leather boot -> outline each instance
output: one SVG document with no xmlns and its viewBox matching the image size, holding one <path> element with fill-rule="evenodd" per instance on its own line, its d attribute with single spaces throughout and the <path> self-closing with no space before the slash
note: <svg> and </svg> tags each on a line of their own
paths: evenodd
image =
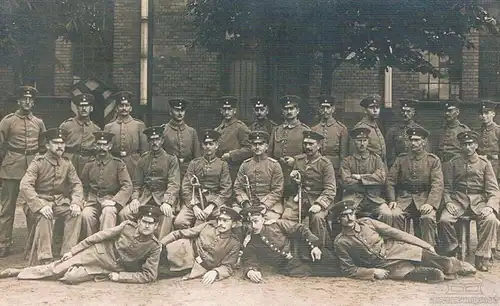
<svg viewBox="0 0 500 306">
<path fill-rule="evenodd" d="M 21 272 L 21 269 L 12 268 L 8 268 L 0 272 L 0 278 L 4 278 L 15 277 Z"/>
<path fill-rule="evenodd" d="M 445 277 L 444 273 L 440 270 L 436 268 L 428 267 L 417 267 L 406 275 L 405 274 L 405 279 L 410 280 L 421 282 L 434 283 L 439 283 L 444 281 Z"/>
<path fill-rule="evenodd" d="M 482 272 L 486 272 L 489 270 L 487 265 L 486 262 L 486 258 L 479 256 L 475 256 L 475 266 L 477 270 Z"/>
</svg>

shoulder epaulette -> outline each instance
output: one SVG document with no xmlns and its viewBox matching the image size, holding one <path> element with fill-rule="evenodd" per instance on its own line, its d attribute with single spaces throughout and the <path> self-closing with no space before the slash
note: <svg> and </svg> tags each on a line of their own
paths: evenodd
<svg viewBox="0 0 500 306">
<path fill-rule="evenodd" d="M 276 223 L 276 220 L 275 219 L 271 219 L 269 220 L 265 220 L 264 223 L 266 225 L 271 225 Z"/>
<path fill-rule="evenodd" d="M 486 156 L 480 155 L 478 155 L 479 158 L 484 161 L 489 161 Z"/>
<path fill-rule="evenodd" d="M 436 155 L 432 153 L 428 152 L 427 155 L 428 156 L 432 157 L 436 159 L 438 159 L 440 158 Z"/>
<path fill-rule="evenodd" d="M 306 157 L 306 155 L 304 154 L 300 154 L 298 155 L 297 155 L 293 158 L 296 160 L 301 159 L 305 159 Z"/>
<path fill-rule="evenodd" d="M 194 158 L 191 162 L 199 161 L 203 159 L 203 157 L 198 157 Z"/>
<path fill-rule="evenodd" d="M 35 161 L 36 160 L 40 160 L 44 158 L 46 156 L 44 154 L 40 154 L 36 153 L 38 154 L 34 156 Z"/>
<path fill-rule="evenodd" d="M 279 162 L 275 159 L 270 157 L 268 157 L 268 161 L 269 160 L 272 162 L 277 163 Z"/>
<path fill-rule="evenodd" d="M 96 159 L 96 157 L 92 156 L 94 157 L 90 157 L 88 161 L 89 162 L 94 162 Z"/>
<path fill-rule="evenodd" d="M 74 121 L 74 117 L 70 117 L 72 118 L 69 118 L 65 120 L 64 120 L 62 124 L 67 123 L 65 122 L 70 122 Z"/>
<path fill-rule="evenodd" d="M 461 157 L 460 155 L 456 155 L 453 157 L 448 161 L 450 164 Z"/>
<path fill-rule="evenodd" d="M 146 151 L 142 153 L 141 156 L 141 157 L 145 156 L 151 152 L 148 151 Z"/>
<path fill-rule="evenodd" d="M 15 115 L 15 113 L 9 113 L 11 114 L 7 114 L 7 115 L 3 117 L 3 119 L 11 117 Z"/>
<path fill-rule="evenodd" d="M 133 120 L 138 122 L 144 124 L 144 122 L 136 118 L 132 118 Z"/>
<path fill-rule="evenodd" d="M 117 157 L 113 156 L 112 157 L 113 160 L 123 162 L 123 160 Z"/>
<path fill-rule="evenodd" d="M 340 126 L 347 129 L 347 126 L 341 122 L 337 120 L 337 122 L 339 125 Z"/>
<path fill-rule="evenodd" d="M 336 236 L 334 240 L 334 244 L 338 242 L 337 241 L 344 237 L 344 235 L 342 232 L 340 233 Z"/>
<path fill-rule="evenodd" d="M 309 129 L 310 129 L 310 127 L 304 123 L 302 122 L 300 122 L 301 126 L 306 128 Z"/>
<path fill-rule="evenodd" d="M 252 157 L 249 158 L 244 160 L 243 163 L 246 163 L 252 160 L 254 158 Z"/>
<path fill-rule="evenodd" d="M 277 123 L 272 120 L 268 119 L 271 124 L 271 125 L 275 126 L 279 125 Z"/>
</svg>

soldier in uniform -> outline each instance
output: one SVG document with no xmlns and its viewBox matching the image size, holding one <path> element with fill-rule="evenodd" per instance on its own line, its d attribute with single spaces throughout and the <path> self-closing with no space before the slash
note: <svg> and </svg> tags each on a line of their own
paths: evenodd
<svg viewBox="0 0 500 306">
<path fill-rule="evenodd" d="M 500 152 L 500 126 L 494 123 L 496 103 L 488 100 L 479 102 L 479 117 L 482 123 L 481 127 L 478 131 L 479 135 L 478 142 L 478 153 L 485 156 L 489 160 L 498 179 L 500 176 L 500 164 L 499 160 Z"/>
<path fill-rule="evenodd" d="M 234 185 L 234 191 L 236 195 L 236 199 L 239 206 L 238 210 L 242 209 L 246 210 L 252 205 L 258 204 L 262 203 L 266 208 L 266 218 L 271 219 L 276 219 L 280 218 L 283 212 L 283 204 L 282 200 L 283 190 L 283 175 L 282 170 L 278 162 L 267 155 L 269 136 L 266 132 L 260 131 L 254 131 L 250 133 L 249 138 L 254 156 L 244 161 L 239 170 Z"/>
<path fill-rule="evenodd" d="M 146 128 L 145 124 L 141 121 L 130 116 L 132 110 L 131 101 L 133 94 L 127 91 L 121 91 L 116 93 L 111 97 L 115 99 L 117 106 L 117 117 L 115 121 L 109 123 L 104 127 L 104 131 L 113 133 L 115 136 L 113 140 L 112 154 L 117 157 L 123 160 L 127 166 L 127 170 L 132 177 L 135 172 L 135 168 L 142 153 L 147 152 L 148 145 L 146 136 L 143 132 Z"/>
<path fill-rule="evenodd" d="M 443 129 L 439 134 L 440 136 L 438 140 L 437 155 L 440 159 L 444 166 L 453 158 L 461 153 L 460 145 L 457 139 L 457 135 L 462 132 L 470 130 L 469 127 L 464 124 L 460 123 L 458 119 L 460 113 L 459 106 L 460 102 L 456 100 L 442 102 L 445 109 L 444 117 L 445 121 L 445 126 L 444 124 Z"/>
<path fill-rule="evenodd" d="M 407 153 L 409 150 L 409 145 L 408 138 L 406 134 L 406 129 L 413 127 L 422 127 L 416 123 L 413 119 L 415 115 L 415 109 L 419 101 L 415 100 L 401 99 L 400 104 L 401 115 L 403 122 L 392 127 L 388 131 L 385 138 L 386 139 L 387 157 L 388 166 L 390 167 L 398 156 L 403 153 Z"/>
<path fill-rule="evenodd" d="M 165 152 L 162 147 L 163 143 L 164 128 L 161 126 L 153 126 L 143 131 L 149 142 L 150 150 L 142 154 L 137 164 L 135 175 L 133 177 L 133 182 L 134 190 L 131 197 L 132 201 L 119 212 L 119 221 L 134 219 L 140 207 L 147 204 L 160 207 L 162 214 L 158 228 L 158 237 L 160 239 L 167 235 L 172 229 L 174 211 L 173 210 L 178 199 L 180 188 L 180 174 L 178 161 L 176 157 Z"/>
<path fill-rule="evenodd" d="M 175 219 L 174 224 L 175 229 L 185 229 L 193 226 L 195 222 L 203 222 L 218 216 L 220 207 L 227 204 L 232 194 L 232 183 L 227 163 L 219 158 L 215 155 L 219 145 L 218 140 L 221 134 L 213 130 L 205 130 L 202 137 L 203 157 L 199 157 L 191 162 L 184 177 L 182 182 L 181 193 L 184 205 Z M 199 188 L 201 188 L 202 200 L 199 196 Z"/>
<path fill-rule="evenodd" d="M 250 208 L 250 216 L 252 228 L 252 232 L 245 239 L 242 260 L 244 277 L 255 283 L 259 283 L 263 282 L 262 265 L 269 265 L 277 268 L 279 273 L 293 277 L 304 277 L 308 276 L 323 277 L 341 276 L 338 268 L 337 257 L 326 248 L 321 248 L 321 241 L 303 224 L 287 220 L 267 220 L 264 218 L 265 210 L 262 206 L 254 206 Z"/>
<path fill-rule="evenodd" d="M 272 131 L 277 125 L 275 122 L 267 118 L 269 111 L 269 104 L 267 100 L 260 97 L 256 97 L 249 99 L 252 104 L 255 117 L 255 120 L 250 127 L 250 130 L 253 131 L 259 130 L 260 131 L 264 131 L 271 135 Z"/>
<path fill-rule="evenodd" d="M 309 225 L 312 233 L 320 239 L 320 246 L 325 247 L 329 241 L 326 220 L 327 213 L 326 209 L 334 200 L 336 192 L 336 184 L 334 168 L 330 160 L 320 153 L 321 143 L 324 139 L 324 135 L 311 131 L 303 131 L 303 145 L 305 153 L 294 157 L 295 163 L 292 171 L 290 175 L 294 181 L 302 191 L 302 199 L 297 199 L 303 202 L 297 203 L 293 196 L 286 197 L 284 204 L 284 212 L 282 218 L 288 220 L 302 222 L 299 218 L 299 204 L 302 210 L 301 217 L 310 216 Z"/>
<path fill-rule="evenodd" d="M 182 278 L 184 280 L 192 279 L 201 277 L 204 284 L 211 284 L 216 281 L 230 277 L 237 262 L 241 246 L 239 240 L 232 232 L 232 228 L 233 224 L 241 219 L 240 213 L 228 207 L 224 206 L 220 208 L 220 214 L 217 219 L 196 226 L 192 228 L 173 231 L 161 240 L 166 254 L 162 254 L 162 259 L 166 262 L 165 264 L 170 272 L 190 273 Z"/>
<path fill-rule="evenodd" d="M 163 147 L 166 152 L 177 157 L 179 161 L 180 170 L 182 179 L 187 169 L 189 164 L 192 160 L 201 156 L 202 155 L 197 131 L 193 128 L 187 125 L 184 121 L 187 107 L 189 103 L 186 99 L 179 98 L 169 100 L 170 109 L 169 111 L 172 119 L 165 125 L 164 138 L 164 142 Z"/>
<path fill-rule="evenodd" d="M 80 178 L 84 166 L 88 161 L 90 157 L 94 156 L 93 143 L 94 145 L 94 137 L 93 133 L 101 130 L 95 123 L 90 120 L 90 116 L 93 111 L 94 96 L 91 94 L 83 93 L 73 97 L 72 102 L 77 106 L 77 115 L 64 121 L 60 126 L 60 128 L 68 131 L 68 137 L 66 141 L 66 145 L 65 156 L 71 160 Z"/>
<path fill-rule="evenodd" d="M 372 280 L 379 279 L 402 279 L 434 283 L 441 282 L 447 279 L 452 279 L 459 275 L 470 275 L 476 272 L 473 266 L 466 262 L 460 261 L 453 257 L 447 257 L 436 254 L 433 246 L 426 242 L 412 235 L 370 218 L 356 218 L 354 205 L 353 201 L 348 200 L 336 204 L 333 208 L 333 218 L 339 219 L 342 227 L 342 233 L 337 236 L 334 243 L 335 252 L 338 257 L 342 273 L 346 276 L 358 279 Z"/>
<path fill-rule="evenodd" d="M 478 140 L 479 135 L 475 132 L 467 131 L 458 133 L 457 137 L 462 147 L 462 154 L 452 159 L 444 172 L 444 204 L 445 208 L 442 212 L 439 222 L 440 241 L 443 245 L 443 250 L 451 256 L 455 256 L 458 249 L 458 243 L 456 231 L 454 226 L 460 216 L 468 215 L 475 219 L 477 224 L 478 243 L 475 253 L 476 257 L 475 264 L 478 271 L 488 271 L 487 261 L 492 257 L 492 249 L 497 241 L 498 222 L 495 215 L 499 212 L 500 193 L 496 177 L 490 162 L 484 157 L 477 154 Z"/>
<path fill-rule="evenodd" d="M 432 246 L 436 245 L 437 226 L 436 219 L 436 212 L 440 205 L 443 193 L 443 177 L 441 163 L 437 156 L 426 151 L 427 141 L 429 135 L 428 131 L 422 128 L 408 128 L 407 133 L 410 144 L 410 152 L 399 155 L 389 171 L 387 179 L 387 196 L 393 215 L 393 226 L 399 229 L 404 229 L 405 217 L 413 218 L 415 228 L 415 233 Z"/>
<path fill-rule="evenodd" d="M 139 219 L 137 224 L 130 221 L 124 222 L 117 226 L 99 232 L 88 237 L 73 247 L 59 260 L 46 265 L 37 266 L 20 269 L 6 269 L 0 273 L 0 277 L 12 277 L 17 276 L 18 279 L 23 280 L 56 279 L 66 284 L 76 284 L 92 280 L 108 279 L 114 282 L 127 283 L 149 283 L 155 281 L 158 275 L 158 268 L 161 251 L 161 244 L 153 234 L 158 226 L 159 217 L 162 213 L 159 208 L 150 206 L 142 206 L 139 210 Z"/>
<path fill-rule="evenodd" d="M 355 125 L 354 128 L 362 127 L 370 129 L 370 133 L 368 137 L 368 150 L 380 156 L 385 163 L 386 161 L 386 146 L 385 142 L 384 137 L 378 125 L 377 120 L 379 118 L 380 112 L 381 97 L 376 94 L 363 98 L 359 104 L 365 109 L 365 115 L 362 120 Z M 354 147 L 352 143 L 352 148 Z"/>
<path fill-rule="evenodd" d="M 353 201 L 356 211 L 375 217 L 389 225 L 393 226 L 392 213 L 382 194 L 386 181 L 386 168 L 380 156 L 369 151 L 368 148 L 368 136 L 371 131 L 367 128 L 356 128 L 351 131 L 351 137 L 354 141 L 356 150 L 353 154 L 345 158 L 342 162 L 340 170 L 341 185 L 344 189 L 343 198 L 344 201 L 348 200 Z"/>
<path fill-rule="evenodd" d="M 30 225 L 29 231 L 30 235 L 27 245 L 27 254 L 29 258 L 29 265 L 44 263 L 53 260 L 52 243 L 53 219 L 64 218 L 64 231 L 61 252 L 65 253 L 78 243 L 82 222 L 81 212 L 83 201 L 83 193 L 82 184 L 71 161 L 65 157 L 63 157 L 67 132 L 58 128 L 45 131 L 45 139 L 47 152 L 43 155 L 38 155 L 30 164 L 20 183 L 20 195 L 24 203 L 24 209 Z"/>
<path fill-rule="evenodd" d="M 228 163 L 232 180 L 234 181 L 240 165 L 243 161 L 251 156 L 250 144 L 248 140 L 248 136 L 250 132 L 249 128 L 241 121 L 236 118 L 236 110 L 237 98 L 230 96 L 225 96 L 220 98 L 221 102 L 221 107 L 220 111 L 223 117 L 221 124 L 214 129 L 221 134 L 219 141 L 219 147 L 216 155 Z"/>
<path fill-rule="evenodd" d="M 122 160 L 111 155 L 112 141 L 114 134 L 106 132 L 96 132 L 92 135 L 95 139 L 95 145 L 97 153 L 95 158 L 91 159 L 84 167 L 81 178 L 84 190 L 84 208 L 82 212 L 85 237 L 89 236 L 101 230 L 116 226 L 118 212 L 128 203 L 133 191 L 133 185 L 125 164 Z"/>
<path fill-rule="evenodd" d="M 34 87 L 28 86 L 21 86 L 18 101 L 19 108 L 16 112 L 6 115 L 0 122 L 0 146 L 2 150 L 2 158 L 0 169 L 0 178 L 2 181 L 2 187 L 0 193 L 0 257 L 4 257 L 8 255 L 11 242 L 16 203 L 18 197 L 21 179 L 35 155 L 43 145 L 43 134 L 46 129 L 42 120 L 34 116 L 31 111 L 37 91 Z"/>
</svg>

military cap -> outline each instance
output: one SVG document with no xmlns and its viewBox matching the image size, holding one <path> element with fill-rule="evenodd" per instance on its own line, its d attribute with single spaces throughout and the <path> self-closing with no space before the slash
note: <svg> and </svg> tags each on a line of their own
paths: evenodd
<svg viewBox="0 0 500 306">
<path fill-rule="evenodd" d="M 38 92 L 36 88 L 32 86 L 26 85 L 24 85 L 19 87 L 18 92 L 19 97 L 35 97 L 35 96 Z"/>
<path fill-rule="evenodd" d="M 104 141 L 107 145 L 108 144 L 111 142 L 115 135 L 114 133 L 106 132 L 102 131 L 98 131 L 93 133 L 96 142 L 97 142 L 103 143 Z"/>
<path fill-rule="evenodd" d="M 266 207 L 263 205 L 254 205 L 247 209 L 248 215 L 259 215 L 263 216 L 266 212 Z"/>
<path fill-rule="evenodd" d="M 214 130 L 204 130 L 202 135 L 201 140 L 202 143 L 210 141 L 214 142 L 218 140 L 220 138 L 221 134 L 218 132 Z"/>
<path fill-rule="evenodd" d="M 377 94 L 373 94 L 363 98 L 360 102 L 360 106 L 367 108 L 371 105 L 375 104 L 376 105 L 380 105 L 382 100 L 381 96 Z"/>
<path fill-rule="evenodd" d="M 66 141 L 66 139 L 68 135 L 68 131 L 64 129 L 56 128 L 52 128 L 47 130 L 44 132 L 44 137 L 46 141 L 56 141 L 62 142 Z"/>
<path fill-rule="evenodd" d="M 369 135 L 371 131 L 370 129 L 363 127 L 359 127 L 351 130 L 350 135 L 351 138 L 354 139 L 363 139 L 368 138 Z"/>
<path fill-rule="evenodd" d="M 250 142 L 259 141 L 268 142 L 270 137 L 270 136 L 267 132 L 258 130 L 260 131 L 251 131 L 249 135 L 249 140 Z"/>
<path fill-rule="evenodd" d="M 147 128 L 142 132 L 147 136 L 148 140 L 152 139 L 156 139 L 161 138 L 164 132 L 164 126 L 153 126 L 148 128 Z"/>
<path fill-rule="evenodd" d="M 225 215 L 229 217 L 233 220 L 235 221 L 239 221 L 241 219 L 241 215 L 235 210 L 231 208 L 226 206 L 222 206 L 221 208 L 220 206 L 220 216 Z"/>
<path fill-rule="evenodd" d="M 430 134 L 430 132 L 423 128 L 419 127 L 410 127 L 412 128 L 408 128 L 406 131 L 407 136 L 410 138 L 414 136 L 420 137 L 425 139 L 426 137 L 427 139 Z"/>
<path fill-rule="evenodd" d="M 154 206 L 150 205 L 144 205 L 139 207 L 139 216 L 143 218 L 141 219 L 147 220 L 151 222 L 158 222 L 159 218 L 162 214 L 162 212 L 159 207 Z"/>
<path fill-rule="evenodd" d="M 494 111 L 496 107 L 497 104 L 495 102 L 488 100 L 483 100 L 478 103 L 479 111 L 479 112 L 488 111 Z"/>
<path fill-rule="evenodd" d="M 94 95 L 87 93 L 82 93 L 77 95 L 72 98 L 72 102 L 73 102 L 77 105 L 86 106 L 84 105 L 89 105 L 93 104 L 95 100 Z"/>
<path fill-rule="evenodd" d="M 326 95 L 322 95 L 317 98 L 320 106 L 335 106 L 335 98 L 331 96 Z"/>
<path fill-rule="evenodd" d="M 462 143 L 471 142 L 477 142 L 478 137 L 479 139 L 479 135 L 477 132 L 473 131 L 463 131 L 457 135 L 457 140 Z"/>
<path fill-rule="evenodd" d="M 320 141 L 324 139 L 325 137 L 323 135 L 313 131 L 308 130 L 310 131 L 303 131 L 303 139 L 312 139 L 318 141 Z"/>
<path fill-rule="evenodd" d="M 221 108 L 235 108 L 237 104 L 237 98 L 233 96 L 222 96 L 224 97 L 220 97 Z"/>
<path fill-rule="evenodd" d="M 459 108 L 459 107 L 462 102 L 461 100 L 457 99 L 451 99 L 447 101 L 443 101 L 442 104 L 445 110 L 447 110 L 453 108 Z"/>
<path fill-rule="evenodd" d="M 180 98 L 169 99 L 169 104 L 171 108 L 176 109 L 182 110 L 186 109 L 189 103 L 186 99 Z"/>
<path fill-rule="evenodd" d="M 333 206 L 330 210 L 330 212 L 332 215 L 334 219 L 339 219 L 342 214 L 354 212 L 355 208 L 355 202 L 351 200 L 346 200 L 335 203 Z"/>
<path fill-rule="evenodd" d="M 400 101 L 399 99 L 400 105 L 400 107 L 402 110 L 412 108 L 416 108 L 418 101 L 419 100 L 411 99 L 401 99 Z"/>
<path fill-rule="evenodd" d="M 301 102 L 301 98 L 295 95 L 286 95 L 279 98 L 279 102 L 282 108 L 284 108 L 288 106 L 299 106 Z"/>
<path fill-rule="evenodd" d="M 250 99 L 251 105 L 252 103 L 253 108 L 258 108 L 267 107 L 269 106 L 269 102 L 268 100 L 261 97 L 254 97 Z"/>
<path fill-rule="evenodd" d="M 129 91 L 119 91 L 110 96 L 113 98 L 118 102 L 116 103 L 131 103 L 131 98 L 133 97 L 133 93 Z"/>
</svg>

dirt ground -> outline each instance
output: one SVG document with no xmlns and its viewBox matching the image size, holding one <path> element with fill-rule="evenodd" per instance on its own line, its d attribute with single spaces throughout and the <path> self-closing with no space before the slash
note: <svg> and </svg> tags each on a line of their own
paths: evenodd
<svg viewBox="0 0 500 306">
<path fill-rule="evenodd" d="M 199 280 L 181 281 L 177 279 L 161 280 L 153 284 L 143 285 L 120 284 L 108 282 L 89 282 L 74 286 L 66 285 L 52 281 L 19 281 L 14 278 L 0 280 L 0 305 L 175 305 L 328 305 L 471 305 L 500 305 L 500 263 L 489 272 L 479 273 L 474 277 L 463 278 L 435 285 L 410 282 L 398 282 L 389 280 L 372 282 L 351 280 L 344 278 L 315 278 L 293 279 L 278 275 L 264 274 L 265 280 L 263 284 L 254 284 L 242 279 L 239 270 L 235 277 L 207 286 L 203 285 Z M 21 209 L 18 209 L 15 222 L 13 255 L 0 260 L 0 269 L 7 267 L 21 267 L 27 263 L 23 258 L 23 250 L 26 236 L 25 219 Z"/>
</svg>

